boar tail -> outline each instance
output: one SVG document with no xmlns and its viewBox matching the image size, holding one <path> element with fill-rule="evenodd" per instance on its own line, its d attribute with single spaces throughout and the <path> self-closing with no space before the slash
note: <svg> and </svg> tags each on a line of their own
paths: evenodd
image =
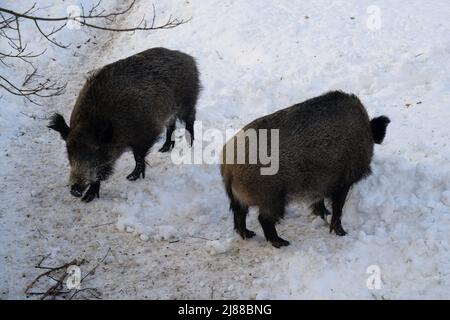
<svg viewBox="0 0 450 320">
<path fill-rule="evenodd" d="M 225 166 L 222 166 L 221 170 L 222 172 L 223 179 L 226 192 L 227 195 L 230 201 L 230 209 L 232 209 L 233 205 L 237 203 L 238 202 L 234 196 L 233 192 L 232 191 L 232 181 L 230 172 L 225 172 Z"/>
<path fill-rule="evenodd" d="M 375 143 L 377 144 L 381 144 L 385 138 L 387 126 L 391 122 L 389 118 L 385 116 L 381 116 L 371 120 L 370 124 L 371 126 L 372 135 Z"/>
</svg>

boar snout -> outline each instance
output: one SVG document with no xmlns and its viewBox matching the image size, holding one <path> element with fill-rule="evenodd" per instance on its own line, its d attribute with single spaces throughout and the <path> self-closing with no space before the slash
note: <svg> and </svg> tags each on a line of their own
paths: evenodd
<svg viewBox="0 0 450 320">
<path fill-rule="evenodd" d="M 87 187 L 86 179 L 85 179 L 81 176 L 77 170 L 73 170 L 73 167 L 71 172 L 70 179 L 70 193 L 75 197 L 82 197 L 84 191 Z"/>
</svg>

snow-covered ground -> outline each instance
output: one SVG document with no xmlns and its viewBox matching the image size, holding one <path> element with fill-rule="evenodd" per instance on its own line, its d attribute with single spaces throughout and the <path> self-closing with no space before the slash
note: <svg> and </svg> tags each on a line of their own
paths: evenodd
<svg viewBox="0 0 450 320">
<path fill-rule="evenodd" d="M 247 299 L 340 298 L 380 299 L 450 297 L 450 49 L 450 4 L 447 0 L 421 1 L 356 0 L 352 1 L 237 1 L 165 0 L 156 2 L 158 15 L 163 20 L 170 15 L 193 20 L 173 30 L 132 34 L 110 34 L 81 30 L 64 30 L 62 38 L 74 44 L 67 50 L 50 48 L 40 65 L 40 72 L 69 84 L 63 97 L 47 99 L 42 108 L 2 93 L 0 112 L 0 298 L 25 298 L 24 288 L 41 272 L 33 267 L 43 256 L 52 253 L 47 263 L 57 265 L 83 256 L 95 264 L 111 247 L 111 253 L 87 284 L 102 291 L 104 298 L 243 298 Z M 133 183 L 125 180 L 135 164 L 130 153 L 123 156 L 113 177 L 102 186 L 101 198 L 87 205 L 69 195 L 68 188 L 68 165 L 64 144 L 56 133 L 46 129 L 46 121 L 40 119 L 57 110 L 68 118 L 86 72 L 156 45 L 184 51 L 196 57 L 202 74 L 203 90 L 197 108 L 204 129 L 239 128 L 255 118 L 334 89 L 352 92 L 360 97 L 371 116 L 386 114 L 392 119 L 384 145 L 376 147 L 372 176 L 354 187 L 344 209 L 343 226 L 350 233 L 343 239 L 329 233 L 323 221 L 313 216 L 302 202 L 290 204 L 286 218 L 278 228 L 282 236 L 291 241 L 291 246 L 278 251 L 266 243 L 253 211 L 249 217 L 249 228 L 257 231 L 258 237 L 249 241 L 240 240 L 232 231 L 232 219 L 217 165 L 174 165 L 169 154 L 157 154 L 158 144 L 147 158 L 149 165 L 146 179 Z M 137 6 L 121 24 L 132 24 L 144 14 L 151 15 L 151 1 L 138 1 Z M 55 1 L 50 10 L 53 14 L 64 13 L 67 6 L 77 2 Z M 367 286 L 367 281 L 380 274 L 381 286 L 376 290 Z M 31 44 L 38 46 L 49 45 L 30 31 Z M 4 6 L 18 8 L 17 2 L 7 1 Z"/>
</svg>

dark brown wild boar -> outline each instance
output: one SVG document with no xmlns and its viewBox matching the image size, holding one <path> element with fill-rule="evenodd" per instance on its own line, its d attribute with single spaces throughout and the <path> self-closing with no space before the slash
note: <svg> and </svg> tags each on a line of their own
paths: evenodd
<svg viewBox="0 0 450 320">
<path fill-rule="evenodd" d="M 70 174 L 71 194 L 81 198 L 85 189 L 89 187 L 82 200 L 88 202 L 99 196 L 100 182 L 106 180 L 112 173 L 115 161 L 129 148 L 133 153 L 137 166 L 127 178 L 132 181 L 137 180 L 140 176 L 145 177 L 145 157 L 164 129 L 167 127 L 166 140 L 160 152 L 170 151 L 174 144 L 172 137 L 177 119 L 184 121 L 192 143 L 194 136 L 195 107 L 200 90 L 199 73 L 193 58 L 187 54 L 162 48 L 153 48 L 103 67 L 87 80 L 79 95 L 71 115 L 69 128 L 61 114 L 54 114 L 48 127 L 59 132 L 66 143 L 71 170 Z"/>
<path fill-rule="evenodd" d="M 243 130 L 279 129 L 279 163 L 278 172 L 274 175 L 261 175 L 261 163 L 251 164 L 247 162 L 240 164 L 236 161 L 237 148 L 236 146 L 237 136 L 231 139 L 223 149 L 221 172 L 230 202 L 230 207 L 234 214 L 234 228 L 244 239 L 252 237 L 256 234 L 246 228 L 246 218 L 249 206 L 259 207 L 259 220 L 266 238 L 274 247 L 288 246 L 289 242 L 279 237 L 274 225 L 284 216 L 286 203 L 292 197 L 311 201 L 314 213 L 323 217 L 330 214 L 324 204 L 324 198 L 330 198 L 332 203 L 332 216 L 330 230 L 341 236 L 346 234 L 341 224 L 342 211 L 347 194 L 351 186 L 371 173 L 370 165 L 373 154 L 374 143 L 381 144 L 385 136 L 387 126 L 391 120 L 384 116 L 370 120 L 364 107 L 356 96 L 340 92 L 331 92 L 258 119 L 246 126 Z M 226 163 L 227 150 L 233 150 L 231 163 Z M 248 140 L 243 147 L 248 154 L 249 146 Z"/>
</svg>

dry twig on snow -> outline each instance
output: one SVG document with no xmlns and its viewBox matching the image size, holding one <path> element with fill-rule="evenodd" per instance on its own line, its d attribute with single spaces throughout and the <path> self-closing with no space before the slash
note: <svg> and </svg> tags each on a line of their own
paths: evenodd
<svg viewBox="0 0 450 320">
<path fill-rule="evenodd" d="M 79 279 L 80 287 L 71 289 L 65 287 L 66 281 L 70 275 L 67 271 L 69 267 L 74 266 L 80 267 L 88 262 L 84 259 L 80 260 L 75 259 L 68 263 L 66 263 L 60 266 L 54 267 L 43 266 L 44 261 L 47 260 L 50 255 L 44 256 L 35 267 L 36 269 L 47 270 L 36 277 L 27 287 L 25 291 L 26 295 L 40 296 L 41 301 L 49 298 L 53 300 L 59 297 L 71 300 L 82 293 L 87 293 L 91 297 L 97 299 L 101 299 L 101 293 L 98 289 L 89 287 L 85 288 L 81 288 L 81 286 L 86 279 L 94 274 L 98 267 L 105 262 L 106 259 L 111 252 L 111 248 L 110 247 L 105 255 L 92 269 Z M 44 291 L 32 291 L 41 282 L 39 281 L 46 279 L 55 283 L 49 287 Z"/>
</svg>

